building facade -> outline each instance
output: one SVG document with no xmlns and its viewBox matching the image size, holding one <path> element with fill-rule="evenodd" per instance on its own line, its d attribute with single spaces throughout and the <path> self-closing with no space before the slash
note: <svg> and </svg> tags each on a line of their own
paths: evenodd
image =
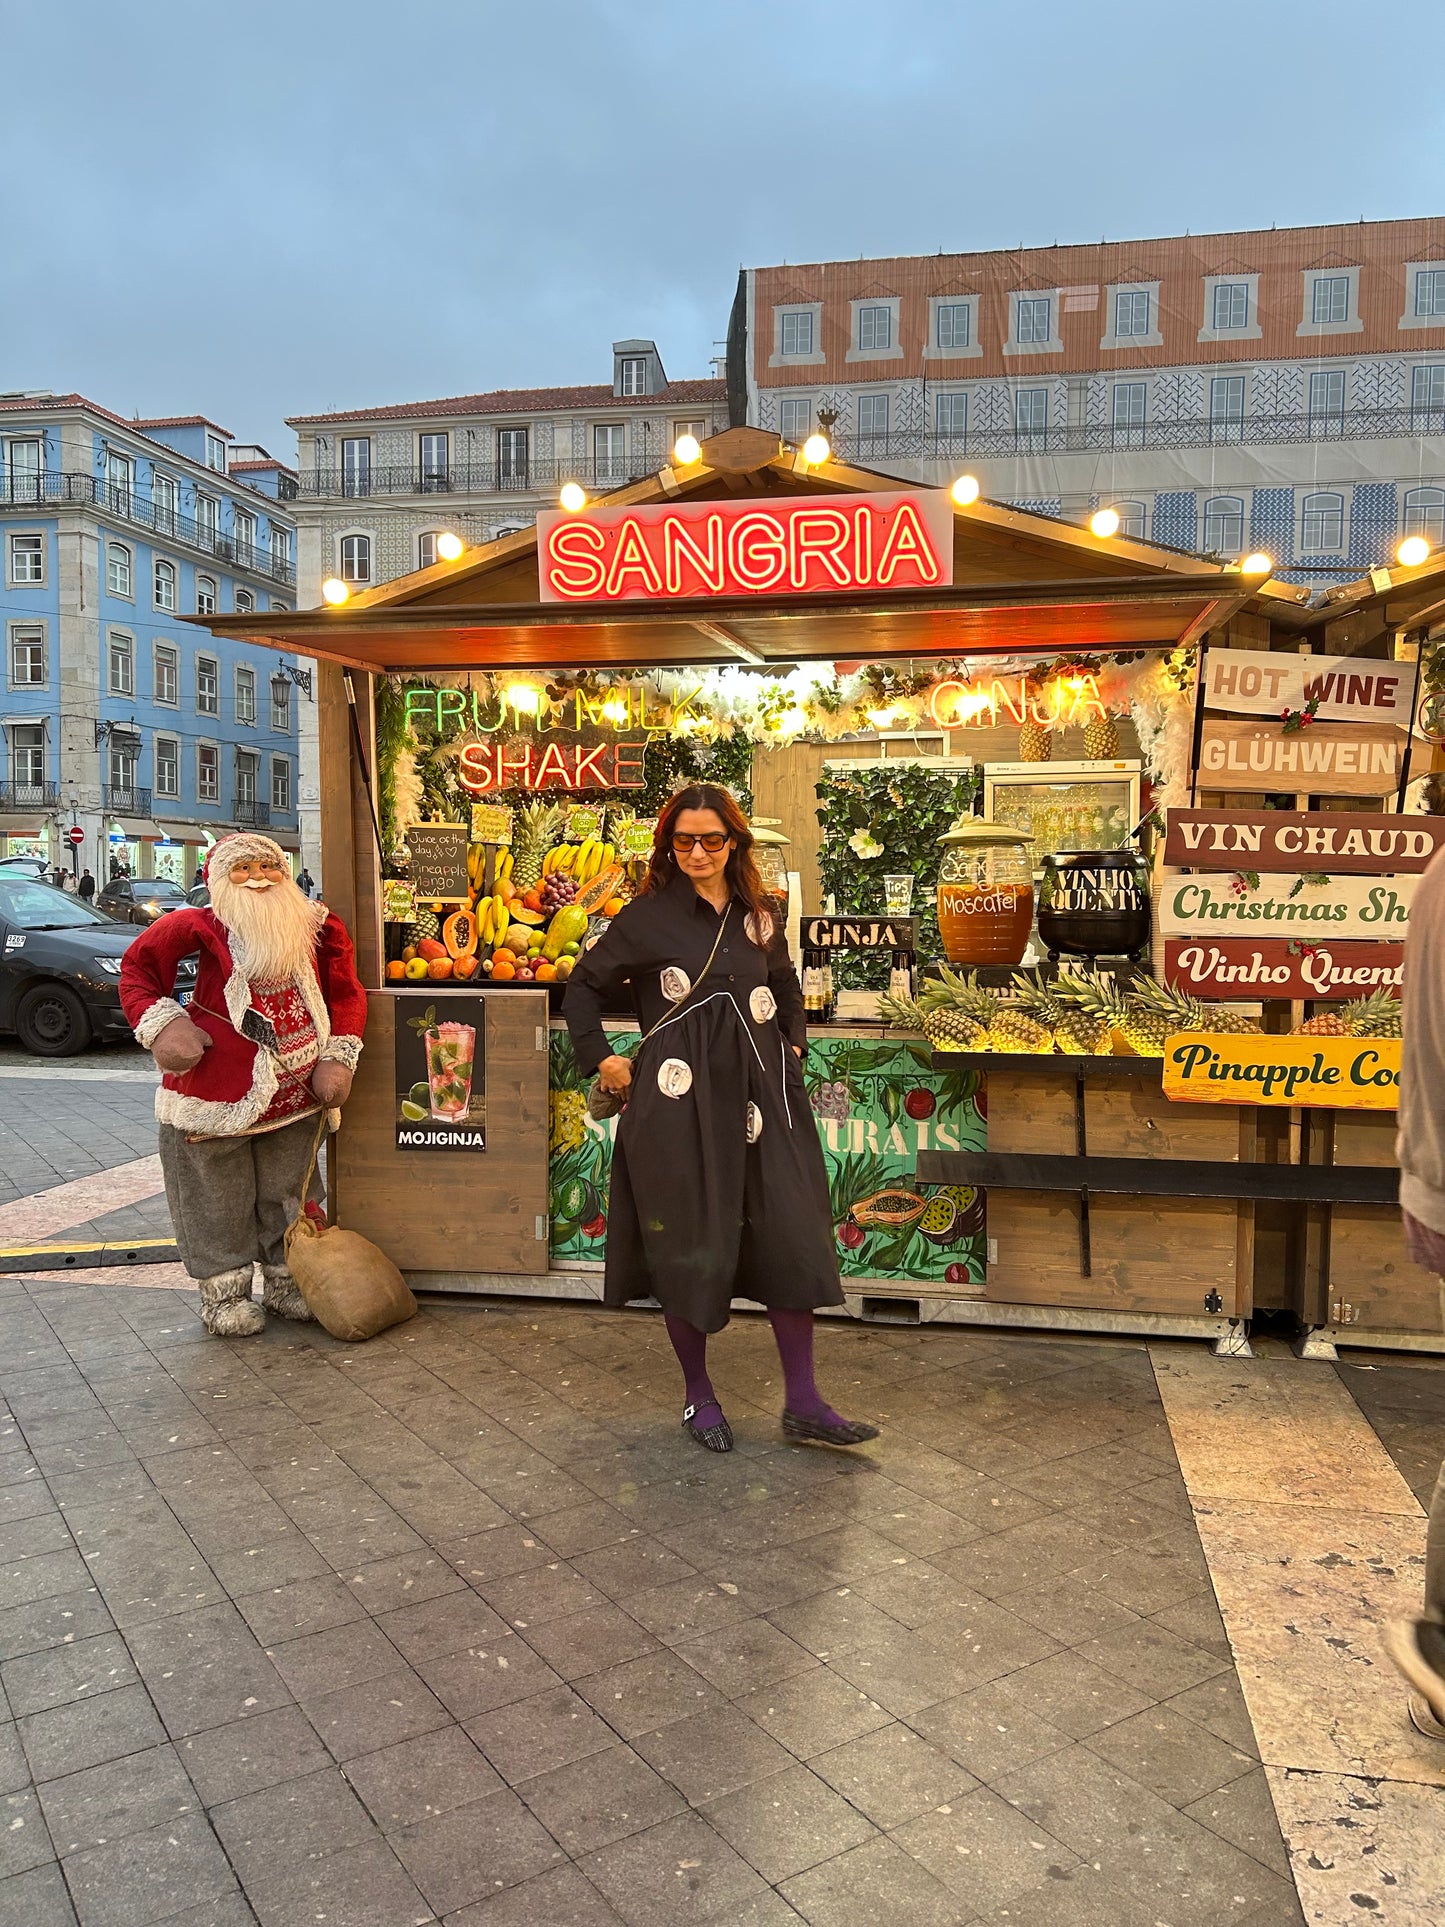
<svg viewBox="0 0 1445 1927">
<path fill-rule="evenodd" d="M 652 340 L 615 341 L 611 384 L 484 393 L 333 414 L 288 418 L 298 437 L 298 581 L 302 607 L 317 604 L 322 581 L 336 576 L 355 588 L 370 587 L 436 564 L 438 536 L 451 532 L 469 547 L 531 525 L 540 507 L 555 507 L 560 486 L 574 480 L 594 494 L 656 472 L 684 432 L 702 438 L 728 425 L 726 384 L 718 379 L 670 381 Z M 319 874 L 319 780 L 313 732 L 301 741 L 301 845 L 311 869 Z"/>
<path fill-rule="evenodd" d="M 821 425 L 841 456 L 938 485 L 970 471 L 988 496 L 1077 521 L 1104 505 L 1117 508 L 1124 532 L 1227 557 L 1264 550 L 1285 578 L 1324 586 L 1388 559 L 1404 533 L 1445 541 L 1445 220 L 1431 219 L 743 270 L 730 323 L 727 374 L 735 415 L 798 443 Z"/>
<path fill-rule="evenodd" d="M 73 862 L 102 879 L 122 862 L 137 876 L 165 875 L 188 884 L 211 841 L 233 827 L 261 827 L 297 850 L 298 719 L 311 678 L 290 657 L 212 637 L 183 617 L 296 606 L 294 473 L 252 444 L 239 449 L 227 432 L 201 417 L 127 421 L 78 395 L 0 395 L 0 619 L 5 651 L 5 707 L 0 722 L 0 854 L 40 854 L 69 868 L 71 827 L 84 833 Z"/>
</svg>

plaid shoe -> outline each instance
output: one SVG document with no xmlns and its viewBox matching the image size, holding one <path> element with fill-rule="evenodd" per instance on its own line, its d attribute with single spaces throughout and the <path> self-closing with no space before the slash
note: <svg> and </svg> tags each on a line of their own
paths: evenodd
<svg viewBox="0 0 1445 1927">
<path fill-rule="evenodd" d="M 1442 1725 L 1441 1737 L 1445 1737 L 1445 1627 L 1430 1619 L 1392 1621 L 1384 1630 L 1384 1641 L 1387 1652 L 1435 1720 Z M 1415 1716 L 1413 1705 L 1410 1715 L 1422 1732 L 1426 1730 Z"/>
</svg>

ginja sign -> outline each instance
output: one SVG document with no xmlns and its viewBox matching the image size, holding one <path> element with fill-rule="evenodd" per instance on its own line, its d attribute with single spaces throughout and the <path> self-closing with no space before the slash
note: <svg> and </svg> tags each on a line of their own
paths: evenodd
<svg viewBox="0 0 1445 1927">
<path fill-rule="evenodd" d="M 577 515 L 548 510 L 537 515 L 540 600 L 548 602 L 685 599 L 927 588 L 952 583 L 954 510 L 946 490 L 911 490 L 885 494 L 686 502 L 592 509 Z"/>
</svg>

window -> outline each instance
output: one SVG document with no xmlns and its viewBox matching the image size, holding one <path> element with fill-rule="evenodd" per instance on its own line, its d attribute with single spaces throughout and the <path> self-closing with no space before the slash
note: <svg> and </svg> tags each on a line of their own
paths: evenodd
<svg viewBox="0 0 1445 1927">
<path fill-rule="evenodd" d="M 1048 424 L 1048 390 L 1041 388 L 1019 389 L 1015 395 L 1015 435 L 1045 434 Z"/>
<path fill-rule="evenodd" d="M 1145 419 L 1147 399 L 1147 384 L 1143 382 L 1115 383 L 1113 390 L 1113 424 L 1116 442 L 1121 436 L 1129 443 L 1137 445 L 1141 442 Z"/>
<path fill-rule="evenodd" d="M 780 402 L 780 432 L 783 439 L 800 445 L 812 433 L 812 408 L 810 400 L 799 398 L 786 398 Z"/>
<path fill-rule="evenodd" d="M 428 569 L 435 565 L 437 558 L 436 544 L 438 531 L 429 531 L 418 535 L 418 569 Z"/>
<path fill-rule="evenodd" d="M 197 492 L 195 499 L 195 522 L 198 541 L 204 546 L 215 549 L 218 537 L 219 521 L 219 499 Z"/>
<path fill-rule="evenodd" d="M 291 531 L 287 528 L 273 523 L 270 528 L 270 546 L 272 574 L 283 573 L 289 569 L 291 561 Z"/>
<path fill-rule="evenodd" d="M 11 582 L 16 585 L 42 583 L 45 578 L 45 563 L 46 555 L 45 538 L 42 534 L 14 533 L 10 540 Z"/>
<path fill-rule="evenodd" d="M 178 798 L 180 794 L 180 754 L 178 739 L 158 735 L 155 739 L 154 752 L 154 787 L 157 797 Z"/>
<path fill-rule="evenodd" d="M 17 626 L 10 631 L 10 681 L 15 686 L 42 686 L 47 680 L 45 658 L 45 631 L 38 625 Z"/>
<path fill-rule="evenodd" d="M 249 591 L 237 589 L 234 592 L 234 608 L 236 613 L 244 613 L 248 614 L 254 612 L 255 604 L 253 595 Z"/>
<path fill-rule="evenodd" d="M 219 715 L 219 669 L 217 660 L 208 656 L 198 656 L 196 662 L 196 708 L 198 714 Z"/>
<path fill-rule="evenodd" d="M 1217 282 L 1213 291 L 1212 328 L 1216 331 L 1242 330 L 1247 326 L 1249 285 L 1245 282 Z"/>
<path fill-rule="evenodd" d="M 1436 548 L 1445 546 L 1445 491 L 1438 487 L 1423 486 L 1405 492 L 1402 531 L 1403 535 L 1422 535 Z"/>
<path fill-rule="evenodd" d="M 134 695 L 134 647 L 132 637 L 112 630 L 108 640 L 108 689 L 110 694 L 129 697 Z"/>
<path fill-rule="evenodd" d="M 1416 416 L 1427 416 L 1445 411 L 1445 365 L 1417 366 L 1411 373 L 1411 409 Z M 1428 426 L 1428 422 L 1420 425 Z"/>
<path fill-rule="evenodd" d="M 113 512 L 122 515 L 129 515 L 132 490 L 133 466 L 129 458 L 116 451 L 108 451 L 106 461 L 106 484 L 109 505 Z"/>
<path fill-rule="evenodd" d="M 860 439 L 887 437 L 889 422 L 889 397 L 885 394 L 866 394 L 859 397 L 858 408 L 858 432 Z"/>
<path fill-rule="evenodd" d="M 15 802 L 23 806 L 27 789 L 37 792 L 33 800 L 38 803 L 42 802 L 45 782 L 45 729 L 37 725 L 12 725 L 10 730 L 13 779 L 17 790 Z"/>
<path fill-rule="evenodd" d="M 647 393 L 647 357 L 623 357 L 620 366 L 620 393 L 624 396 L 640 396 Z"/>
<path fill-rule="evenodd" d="M 1051 340 L 1051 300 L 1047 297 L 1019 297 L 1016 302 L 1016 340 L 1019 345 L 1046 344 Z"/>
<path fill-rule="evenodd" d="M 1342 431 L 1345 399 L 1345 375 L 1343 370 L 1317 370 L 1311 373 L 1309 380 L 1309 416 L 1312 433 L 1323 432 L 1328 433 L 1331 428 Z"/>
<path fill-rule="evenodd" d="M 152 518 L 154 527 L 163 532 L 174 532 L 178 503 L 178 485 L 174 478 L 153 470 L 152 475 Z"/>
<path fill-rule="evenodd" d="M 38 439 L 15 439 L 8 442 L 5 498 L 11 501 L 35 501 L 41 498 L 42 442 Z"/>
<path fill-rule="evenodd" d="M 340 546 L 341 563 L 340 570 L 342 579 L 349 583 L 368 583 L 371 578 L 371 540 L 367 535 L 356 534 L 343 537 Z"/>
<path fill-rule="evenodd" d="M 223 473 L 227 472 L 227 453 L 225 440 L 207 432 L 206 439 L 206 465 L 213 470 Z"/>
<path fill-rule="evenodd" d="M 940 438 L 959 439 L 965 437 L 967 429 L 968 399 L 966 393 L 939 393 L 935 400 L 935 431 Z"/>
<path fill-rule="evenodd" d="M 1131 337 L 1147 335 L 1150 331 L 1150 297 L 1148 291 L 1118 291 L 1115 298 L 1115 323 L 1114 332 L 1116 337 Z"/>
<path fill-rule="evenodd" d="M 256 685 L 254 668 L 239 665 L 235 671 L 235 717 L 238 725 L 254 725 L 256 721 Z"/>
<path fill-rule="evenodd" d="M 112 789 L 127 792 L 133 791 L 136 783 L 137 746 L 134 738 L 129 736 L 123 739 L 112 736 L 109 756 L 109 783 Z M 112 807 L 126 807 L 121 803 L 114 801 Z"/>
<path fill-rule="evenodd" d="M 343 438 L 341 443 L 342 457 L 342 493 L 349 496 L 366 496 L 370 493 L 371 443 L 369 438 Z"/>
<path fill-rule="evenodd" d="M 784 357 L 810 355 L 814 353 L 814 313 L 810 310 L 786 312 L 780 316 L 780 352 Z"/>
<path fill-rule="evenodd" d="M 1337 554 L 1343 551 L 1343 497 L 1336 493 L 1312 493 L 1304 497 L 1302 513 L 1301 552 L 1308 554 Z"/>
<path fill-rule="evenodd" d="M 110 595 L 128 599 L 132 597 L 132 555 L 129 548 L 119 543 L 109 543 L 107 547 L 107 591 Z"/>
<path fill-rule="evenodd" d="M 1420 317 L 1445 317 L 1445 269 L 1422 269 L 1415 272 L 1414 314 Z"/>
<path fill-rule="evenodd" d="M 270 683 L 271 701 L 271 727 L 274 732 L 289 733 L 291 727 L 290 680 L 278 675 L 272 678 Z"/>
<path fill-rule="evenodd" d="M 206 616 L 216 613 L 217 603 L 215 579 L 209 576 L 198 574 L 196 578 L 196 614 Z"/>
<path fill-rule="evenodd" d="M 238 751 L 236 755 L 236 802 L 238 809 L 243 806 L 254 807 L 256 800 L 256 786 L 258 758 L 253 752 Z"/>
<path fill-rule="evenodd" d="M 238 558 L 244 562 L 251 560 L 256 546 L 257 524 L 256 517 L 251 513 L 238 508 L 234 510 L 233 525 L 233 537 Z"/>
<path fill-rule="evenodd" d="M 291 771 L 289 759 L 279 756 L 271 758 L 271 808 L 276 811 L 289 812 L 291 808 Z"/>
<path fill-rule="evenodd" d="M 1113 506 L 1120 519 L 1119 535 L 1136 540 L 1144 540 L 1146 531 L 1146 506 L 1140 501 L 1126 500 L 1114 502 Z"/>
<path fill-rule="evenodd" d="M 1315 276 L 1312 284 L 1311 321 L 1316 326 L 1343 324 L 1348 316 L 1350 281 L 1348 275 Z"/>
<path fill-rule="evenodd" d="M 283 612 L 290 612 L 292 605 L 285 601 L 272 597 L 269 602 L 269 607 L 272 611 Z"/>
<path fill-rule="evenodd" d="M 174 564 L 167 560 L 157 559 L 154 564 L 153 576 L 154 582 L 154 603 L 157 609 L 173 611 L 177 608 L 177 572 Z"/>
<path fill-rule="evenodd" d="M 709 424 L 703 420 L 680 420 L 672 422 L 672 440 L 673 444 L 684 435 L 690 435 L 700 443 L 707 439 L 709 432 Z"/>
<path fill-rule="evenodd" d="M 419 440 L 420 468 L 420 486 L 425 493 L 446 490 L 449 486 L 449 436 L 445 433 L 422 434 Z"/>
<path fill-rule="evenodd" d="M 178 652 L 173 645 L 157 643 L 154 649 L 154 699 L 157 704 L 175 707 L 178 703 L 178 687 L 179 675 Z"/>
<path fill-rule="evenodd" d="M 498 481 L 501 486 L 526 487 L 528 478 L 529 460 L 528 429 L 524 428 L 499 429 L 497 437 L 497 459 Z"/>
<path fill-rule="evenodd" d="M 858 347 L 860 351 L 884 351 L 892 346 L 892 311 L 888 305 L 869 305 L 858 308 Z"/>
<path fill-rule="evenodd" d="M 1244 409 L 1244 377 L 1240 375 L 1213 377 L 1210 383 L 1209 404 L 1212 440 L 1236 440 L 1241 438 Z"/>
<path fill-rule="evenodd" d="M 1243 545 L 1244 507 L 1242 498 L 1231 496 L 1215 496 L 1206 501 L 1204 508 L 1204 551 L 1225 556 L 1238 555 Z"/>
<path fill-rule="evenodd" d="M 939 305 L 936 309 L 936 344 L 940 351 L 956 350 L 969 347 L 971 340 L 971 311 L 969 303 L 948 303 Z"/>
<path fill-rule="evenodd" d="M 594 462 L 597 482 L 621 481 L 626 479 L 625 427 L 620 424 L 603 424 L 594 427 Z"/>
<path fill-rule="evenodd" d="M 219 798 L 219 754 L 216 747 L 202 744 L 197 746 L 196 758 L 197 790 L 198 802 L 216 802 Z"/>
</svg>

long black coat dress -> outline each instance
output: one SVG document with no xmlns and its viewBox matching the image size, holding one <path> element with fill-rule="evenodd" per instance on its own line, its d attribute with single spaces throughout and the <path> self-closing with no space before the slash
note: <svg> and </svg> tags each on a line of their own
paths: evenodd
<svg viewBox="0 0 1445 1927">
<path fill-rule="evenodd" d="M 766 946 L 755 943 L 744 903 L 734 898 L 710 969 L 705 969 L 719 930 L 719 914 L 679 871 L 667 888 L 631 901 L 579 963 L 569 982 L 564 1008 L 580 1070 L 589 1076 L 611 1051 L 601 1023 L 604 1009 L 616 1009 L 627 984 L 643 1031 L 663 1021 L 634 1055 L 630 1099 L 619 1121 L 612 1166 L 605 1269 L 605 1302 L 616 1307 L 648 1296 L 704 1333 L 725 1327 L 734 1296 L 775 1309 L 808 1309 L 844 1303 L 835 1257 L 825 1165 L 794 1044 L 806 1044 L 801 992 L 780 930 Z"/>
</svg>

